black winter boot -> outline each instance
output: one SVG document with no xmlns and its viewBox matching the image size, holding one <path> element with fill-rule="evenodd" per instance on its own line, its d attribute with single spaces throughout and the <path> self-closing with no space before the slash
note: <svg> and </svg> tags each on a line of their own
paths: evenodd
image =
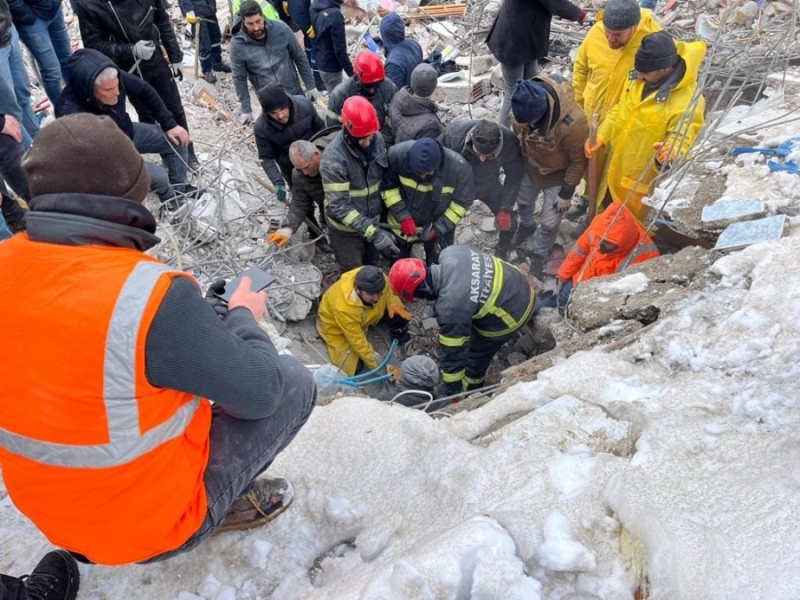
<svg viewBox="0 0 800 600">
<path fill-rule="evenodd" d="M 2 197 L 2 204 L 0 207 L 4 219 L 8 228 L 12 234 L 22 232 L 26 230 L 25 211 L 16 200 L 4 194 Z"/>
<path fill-rule="evenodd" d="M 193 141 L 189 143 L 188 150 L 188 166 L 190 170 L 194 171 L 198 171 L 201 169 L 201 165 L 195 153 Z"/>
<path fill-rule="evenodd" d="M 513 231 L 503 231 L 499 232 L 497 246 L 496 244 L 495 253 L 497 257 L 503 260 L 507 260 L 509 256 L 509 253 L 512 248 L 512 240 L 516 232 L 512 230 Z"/>
<path fill-rule="evenodd" d="M 22 577 L 29 600 L 75 600 L 79 586 L 80 578 L 77 564 L 74 558 L 65 550 L 57 550 L 48 553 L 41 559 L 30 575 Z"/>
<path fill-rule="evenodd" d="M 514 235 L 510 241 L 510 247 L 513 248 L 517 247 L 523 244 L 530 236 L 534 234 L 537 228 L 535 223 L 530 226 L 526 226 L 520 225 L 514 234 Z"/>
</svg>

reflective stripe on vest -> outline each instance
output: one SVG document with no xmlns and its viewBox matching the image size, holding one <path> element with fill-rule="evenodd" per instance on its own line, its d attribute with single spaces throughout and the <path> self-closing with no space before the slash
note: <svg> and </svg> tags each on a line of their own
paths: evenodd
<svg viewBox="0 0 800 600">
<path fill-rule="evenodd" d="M 0 428 L 0 445 L 11 453 L 50 466 L 77 468 L 104 468 L 118 466 L 137 459 L 162 444 L 183 434 L 192 420 L 200 402 L 198 397 L 185 404 L 170 418 L 142 435 L 139 426 L 139 413 L 136 394 L 136 365 L 138 332 L 152 292 L 160 276 L 173 270 L 160 263 L 142 261 L 137 264 L 128 277 L 117 299 L 109 325 L 104 359 L 103 392 L 108 426 L 109 442 L 105 444 L 83 445 L 52 443 L 22 436 Z"/>
<path fill-rule="evenodd" d="M 475 326 L 475 331 L 486 337 L 499 337 L 511 333 L 517 329 L 528 320 L 532 311 L 534 304 L 535 294 L 530 294 L 528 306 L 519 320 L 515 320 L 508 312 L 496 305 L 497 298 L 502 288 L 504 278 L 503 267 L 504 263 L 496 257 L 492 257 L 495 271 L 493 278 L 492 290 L 487 300 L 479 311 L 473 316 L 473 320 L 478 320 L 488 315 L 492 315 L 498 318 L 506 325 L 507 329 L 496 331 L 489 331 L 480 329 Z"/>
</svg>

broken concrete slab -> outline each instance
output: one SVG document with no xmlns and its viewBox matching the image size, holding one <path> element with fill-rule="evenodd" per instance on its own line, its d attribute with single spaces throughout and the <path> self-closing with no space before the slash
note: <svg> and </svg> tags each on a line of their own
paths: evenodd
<svg viewBox="0 0 800 600">
<path fill-rule="evenodd" d="M 787 217 L 786 215 L 776 215 L 770 217 L 749 221 L 734 223 L 728 226 L 719 237 L 715 246 L 715 250 L 740 248 L 761 242 L 780 239 L 784 234 Z"/>
<path fill-rule="evenodd" d="M 479 227 L 481 231 L 486 232 L 492 232 L 496 230 L 494 217 L 486 217 L 481 220 Z"/>
<path fill-rule="evenodd" d="M 720 202 L 703 208 L 701 219 L 706 226 L 713 227 L 722 227 L 730 224 L 734 222 L 757 219 L 766 216 L 767 209 L 766 205 L 763 201 L 752 199 L 745 199 L 726 202 Z"/>
</svg>

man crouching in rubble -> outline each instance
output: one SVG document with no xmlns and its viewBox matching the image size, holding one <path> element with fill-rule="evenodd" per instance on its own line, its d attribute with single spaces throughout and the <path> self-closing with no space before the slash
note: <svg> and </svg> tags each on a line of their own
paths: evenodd
<svg viewBox="0 0 800 600">
<path fill-rule="evenodd" d="M 126 135 L 108 118 L 79 113 L 61 118 L 43 128 L 24 162 L 32 190 L 27 232 L 0 244 L 0 287 L 6 300 L 7 325 L 0 334 L 1 346 L 14 349 L 0 367 L 0 465 L 11 501 L 56 545 L 69 550 L 78 558 L 106 565 L 158 561 L 192 549 L 215 532 L 254 527 L 270 520 L 286 508 L 293 496 L 287 480 L 258 478 L 303 426 L 315 405 L 316 391 L 311 374 L 294 359 L 278 355 L 269 338 L 256 324 L 265 311 L 266 293 L 252 293 L 247 278 L 235 292 L 221 318 L 202 297 L 195 279 L 143 253 L 158 243 L 154 216 L 143 206 L 150 181 L 143 161 Z"/>
</svg>

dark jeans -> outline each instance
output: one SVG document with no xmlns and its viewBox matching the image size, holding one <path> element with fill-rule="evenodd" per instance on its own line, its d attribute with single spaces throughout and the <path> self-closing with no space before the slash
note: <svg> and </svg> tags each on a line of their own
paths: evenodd
<svg viewBox="0 0 800 600">
<path fill-rule="evenodd" d="M 21 165 L 21 159 L 24 151 L 22 145 L 18 143 L 8 135 L 0 135 L 0 179 L 3 179 L 13 190 L 18 195 L 27 201 L 31 199 L 29 183 L 27 175 Z"/>
<path fill-rule="evenodd" d="M 336 260 L 343 273 L 365 265 L 376 265 L 376 251 L 373 245 L 357 234 L 348 234 L 340 232 L 330 225 L 328 227 L 328 237 Z"/>
<path fill-rule="evenodd" d="M 188 153 L 187 148 L 175 145 L 168 138 L 162 128 L 158 125 L 143 123 L 133 123 L 134 133 L 133 143 L 137 151 L 142 154 L 160 154 L 169 174 L 169 183 L 174 184 L 187 183 L 187 169 Z M 155 185 L 155 181 L 150 182 Z"/>
<path fill-rule="evenodd" d="M 205 519 L 196 533 L 178 548 L 149 559 L 145 563 L 161 561 L 191 550 L 213 534 L 220 525 L 233 502 L 247 492 L 252 482 L 269 467 L 277 455 L 286 448 L 308 419 L 316 403 L 316 386 L 311 373 L 292 356 L 280 356 L 285 378 L 284 399 L 275 413 L 267 418 L 255 420 L 244 420 L 235 418 L 227 414 L 218 406 L 213 407 L 210 441 L 209 461 L 204 476 L 208 507 Z"/>
<path fill-rule="evenodd" d="M 395 238 L 395 242 L 400 250 L 400 253 L 395 260 L 410 257 L 413 246 L 418 243 L 422 243 L 424 248 L 426 259 L 426 265 L 438 264 L 439 255 L 442 250 L 448 246 L 453 245 L 454 241 L 455 231 L 452 230 L 442 238 L 437 238 L 430 242 L 420 242 L 418 241 L 409 243 L 399 238 Z"/>
<path fill-rule="evenodd" d="M 196 29 L 199 25 L 200 30 L 199 51 L 199 60 L 201 68 L 204 73 L 211 72 L 213 65 L 222 62 L 221 39 L 221 33 L 218 21 L 216 15 L 202 18 L 206 19 L 196 25 L 192 25 L 192 36 L 196 35 Z"/>
<path fill-rule="evenodd" d="M 70 38 L 65 25 L 63 10 L 60 6 L 55 15 L 47 21 L 37 18 L 33 25 L 17 27 L 21 41 L 30 51 L 38 65 L 41 82 L 44 89 L 52 104 L 57 102 L 61 93 L 61 81 L 68 82 L 68 63 L 71 53 Z"/>
<path fill-rule="evenodd" d="M 139 63 L 140 72 L 134 69 L 133 74 L 140 76 L 154 88 L 179 125 L 188 130 L 187 122 L 181 98 L 170 68 L 165 59 L 157 52 L 151 60 Z M 131 97 L 130 100 L 137 112 L 141 123 L 156 123 L 155 117 L 140 99 Z"/>
<path fill-rule="evenodd" d="M 27 592 L 24 584 L 21 579 L 6 575 L 0 574 L 0 600 L 27 600 L 28 598 Z"/>
</svg>

